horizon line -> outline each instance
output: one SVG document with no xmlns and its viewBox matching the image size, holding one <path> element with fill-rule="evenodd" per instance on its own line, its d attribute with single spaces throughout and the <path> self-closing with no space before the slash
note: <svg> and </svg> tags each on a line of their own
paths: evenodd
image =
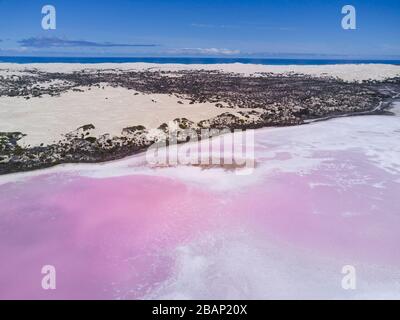
<svg viewBox="0 0 400 320">
<path fill-rule="evenodd" d="M 38 59 L 42 58 L 51 59 L 215 59 L 238 60 L 345 60 L 360 60 L 358 61 L 367 60 L 383 61 L 387 60 L 400 61 L 400 56 L 391 56 L 389 55 L 385 57 L 361 56 L 338 56 L 334 55 L 330 56 L 328 55 L 312 57 L 305 57 L 301 55 L 297 57 L 284 57 L 284 55 L 281 57 L 246 57 L 236 56 L 232 57 L 222 56 L 156 56 L 158 55 L 150 56 L 51 56 L 45 55 L 41 56 L 29 55 L 1 55 L 0 53 L 0 58 L 34 58 Z"/>
</svg>

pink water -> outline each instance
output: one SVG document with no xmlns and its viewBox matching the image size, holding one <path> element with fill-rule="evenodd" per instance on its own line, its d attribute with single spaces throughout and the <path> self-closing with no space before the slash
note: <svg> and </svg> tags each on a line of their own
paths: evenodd
<svg viewBox="0 0 400 320">
<path fill-rule="evenodd" d="M 241 177 L 222 169 L 201 170 L 197 168 L 149 169 L 142 165 L 134 169 L 125 162 L 110 167 L 93 165 L 86 168 L 63 170 L 57 168 L 30 176 L 15 178 L 0 184 L 0 299 L 73 299 L 237 298 L 398 298 L 400 285 L 400 151 L 398 147 L 400 132 L 399 118 L 380 117 L 360 118 L 330 121 L 305 127 L 258 131 L 257 136 L 257 167 L 250 177 Z M 357 268 L 358 289 L 350 292 L 341 289 L 341 267 L 351 264 Z M 43 290 L 41 268 L 45 265 L 56 266 L 57 290 Z"/>
</svg>

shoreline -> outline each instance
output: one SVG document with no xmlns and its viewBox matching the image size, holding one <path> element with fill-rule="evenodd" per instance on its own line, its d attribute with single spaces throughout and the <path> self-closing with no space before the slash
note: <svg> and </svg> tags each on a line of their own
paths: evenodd
<svg viewBox="0 0 400 320">
<path fill-rule="evenodd" d="M 204 64 L 190 64 L 168 63 L 164 64 L 143 62 L 109 63 L 110 62 L 89 64 L 85 63 L 30 63 L 26 64 L 14 63 L 0 62 L 0 76 L 2 71 L 7 70 L 18 72 L 22 72 L 25 70 L 34 69 L 39 71 L 56 73 L 60 72 L 67 73 L 71 73 L 86 70 L 103 70 L 135 71 L 152 70 L 169 72 L 194 70 L 201 71 L 217 71 L 247 75 L 255 75 L 264 73 L 283 74 L 294 73 L 319 77 L 333 77 L 347 82 L 376 81 L 382 81 L 389 78 L 400 77 L 400 65 L 394 64 L 377 64 L 373 63 L 343 64 L 309 65 L 273 65 L 234 63 Z"/>
<path fill-rule="evenodd" d="M 290 66 L 290 72 L 283 72 L 289 66 L 231 65 L 181 65 L 127 64 L 118 69 L 115 64 L 109 64 L 99 69 L 99 65 L 54 65 L 50 68 L 48 64 L 36 65 L 7 65 L 9 69 L 3 69 L 6 65 L 0 63 L 0 110 L 3 114 L 0 119 L 0 175 L 46 168 L 65 163 L 101 163 L 121 159 L 142 152 L 155 143 L 166 140 L 170 133 L 192 129 L 199 138 L 202 129 L 233 130 L 301 125 L 341 117 L 377 114 L 391 114 L 387 110 L 400 94 L 400 67 L 390 66 L 383 70 L 381 65 L 309 66 Z M 349 75 L 359 79 L 361 74 L 364 78 L 362 82 L 355 80 L 348 82 Z M 335 77 L 338 73 L 348 75 L 342 79 Z M 284 73 L 261 72 L 274 69 Z M 300 69 L 309 73 L 295 73 Z M 394 78 L 386 77 L 396 74 Z M 329 69 L 331 74 L 324 73 Z"/>
<path fill-rule="evenodd" d="M 82 168 L 92 165 L 111 165 L 123 161 L 130 161 L 136 157 L 138 158 L 143 157 L 147 150 L 144 149 L 121 157 L 117 156 L 113 159 L 92 161 L 62 162 L 32 169 L 21 170 L 4 173 L 0 172 L 0 185 L 12 182 L 16 179 L 28 177 L 37 176 L 44 174 L 50 174 L 59 169 L 69 171 L 75 171 L 80 168 L 76 166 L 82 166 Z M 315 119 L 305 123 L 297 125 L 268 127 L 248 128 L 251 129 L 257 130 L 278 129 L 293 128 L 302 126 L 315 124 L 321 122 L 325 122 L 342 118 L 372 116 L 396 116 L 396 114 L 391 111 L 395 107 L 395 103 L 400 105 L 400 99 L 390 99 L 390 101 L 382 103 L 373 110 L 360 113 L 332 116 L 319 119 Z M 178 144 L 191 143 L 189 142 L 178 142 Z M 213 137 L 208 138 L 209 139 L 213 139 Z"/>
<path fill-rule="evenodd" d="M 393 107 L 393 106 L 396 102 L 400 102 L 400 100 L 395 100 L 398 98 L 395 98 L 380 102 L 378 106 L 369 111 L 366 111 L 350 113 L 339 115 L 333 115 L 331 116 L 314 119 L 305 120 L 304 125 L 313 123 L 317 122 L 326 121 L 338 118 L 350 117 L 359 116 L 382 115 L 386 115 L 391 116 L 395 115 L 390 111 Z"/>
</svg>

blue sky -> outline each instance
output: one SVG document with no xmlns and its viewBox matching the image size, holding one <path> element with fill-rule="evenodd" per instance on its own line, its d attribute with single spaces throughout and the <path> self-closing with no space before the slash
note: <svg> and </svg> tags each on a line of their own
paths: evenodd
<svg viewBox="0 0 400 320">
<path fill-rule="evenodd" d="M 228 1 L 218 0 L 76 0 L 0 0 L 0 55 L 71 56 L 213 56 L 240 57 L 274 57 L 309 56 L 359 58 L 400 58 L 400 0 L 394 0 L 232 0 Z M 41 26 L 42 15 L 41 10 L 45 4 L 54 5 L 57 11 L 57 30 L 43 30 Z M 347 4 L 353 5 L 357 11 L 357 30 L 343 30 L 341 26 L 342 7 Z"/>
</svg>

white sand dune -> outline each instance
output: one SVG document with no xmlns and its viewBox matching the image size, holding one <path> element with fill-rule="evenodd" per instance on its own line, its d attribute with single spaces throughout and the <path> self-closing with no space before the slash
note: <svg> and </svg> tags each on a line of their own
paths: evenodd
<svg viewBox="0 0 400 320">
<path fill-rule="evenodd" d="M 28 135 L 20 141 L 25 145 L 37 145 L 41 143 L 48 144 L 62 139 L 63 135 L 87 124 L 92 124 L 97 128 L 92 134 L 99 135 L 103 134 L 120 135 L 123 128 L 142 124 L 148 128 L 155 128 L 162 124 L 175 119 L 184 117 L 195 122 L 212 118 L 233 109 L 221 108 L 216 108 L 214 104 L 206 103 L 189 105 L 189 101 L 168 95 L 135 95 L 135 91 L 122 88 L 113 88 L 105 85 L 105 89 L 93 87 L 90 91 L 83 87 L 84 92 L 67 92 L 58 97 L 45 96 L 28 100 L 21 97 L 0 97 L 0 131 L 7 132 L 18 131 Z M 118 70 L 162 70 L 166 71 L 189 70 L 217 70 L 248 75 L 257 75 L 257 73 L 285 73 L 292 72 L 318 76 L 332 76 L 348 81 L 357 81 L 371 79 L 380 80 L 391 77 L 400 76 L 400 66 L 376 64 L 311 66 L 275 66 L 242 64 L 238 63 L 232 64 L 198 65 L 136 63 L 110 64 L 20 64 L 0 63 L 0 76 L 17 75 L 33 69 L 49 72 L 72 72 L 85 69 L 92 70 L 106 70 L 118 72 Z M 179 105 L 178 100 L 184 103 Z"/>
<path fill-rule="evenodd" d="M 149 95 L 143 94 L 135 95 L 135 91 L 122 88 L 114 88 L 106 85 L 103 89 L 94 87 L 84 92 L 67 92 L 58 97 L 53 97 L 46 95 L 40 98 L 33 98 L 26 100 L 21 97 L 0 97 L 0 131 L 7 132 L 22 132 L 28 135 L 21 140 L 22 144 L 37 145 L 41 143 L 47 144 L 58 141 L 63 138 L 63 135 L 87 124 L 93 124 L 96 129 L 92 132 L 96 137 L 103 134 L 120 135 L 124 128 L 141 124 L 147 128 L 156 128 L 162 124 L 175 119 L 184 117 L 196 122 L 216 116 L 232 109 L 224 108 L 217 108 L 211 103 L 201 103 L 189 104 L 189 101 L 165 94 L 153 94 Z M 178 101 L 184 103 L 179 105 Z"/>
<path fill-rule="evenodd" d="M 84 69 L 91 70 L 160 70 L 168 71 L 187 70 L 218 70 L 226 72 L 240 73 L 246 75 L 252 75 L 256 73 L 287 73 L 291 72 L 317 76 L 330 76 L 339 78 L 346 81 L 379 80 L 400 76 L 400 66 L 396 65 L 380 64 L 354 64 L 332 65 L 269 65 L 247 64 L 236 63 L 228 64 L 192 64 L 188 65 L 182 64 L 166 64 L 144 63 L 115 63 L 93 64 L 52 63 L 26 64 L 0 63 L 0 75 L 4 74 L 5 70 L 17 72 L 22 72 L 28 69 L 35 69 L 48 72 L 70 72 L 79 71 Z"/>
</svg>

